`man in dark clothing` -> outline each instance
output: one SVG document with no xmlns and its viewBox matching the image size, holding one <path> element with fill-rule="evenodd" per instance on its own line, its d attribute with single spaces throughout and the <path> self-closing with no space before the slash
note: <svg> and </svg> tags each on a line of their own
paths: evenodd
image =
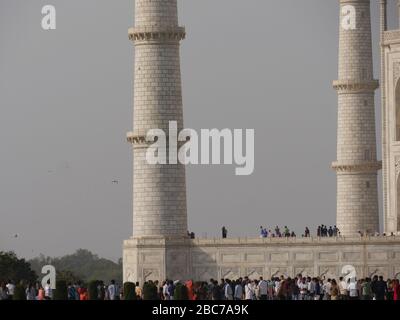
<svg viewBox="0 0 400 320">
<path fill-rule="evenodd" d="M 222 300 L 221 297 L 221 290 L 219 286 L 217 281 L 215 281 L 214 280 L 211 294 L 212 296 L 212 300 L 217 300 L 215 301 Z"/>
<path fill-rule="evenodd" d="M 376 285 L 378 280 L 378 276 L 374 276 L 372 279 L 371 286 L 371 290 L 374 297 L 376 298 Z"/>
<path fill-rule="evenodd" d="M 376 283 L 374 287 L 375 291 L 373 290 L 376 300 L 384 300 L 387 292 L 387 283 L 384 281 L 382 276 L 380 276 L 378 281 L 376 281 Z"/>
<path fill-rule="evenodd" d="M 73 283 L 69 283 L 67 289 L 68 296 L 68 300 L 77 300 L 77 296 L 78 294 L 75 287 L 71 284 Z"/>
<path fill-rule="evenodd" d="M 222 231 L 222 238 L 225 239 L 227 238 L 227 230 L 225 226 L 223 226 Z"/>
<path fill-rule="evenodd" d="M 97 287 L 98 300 L 105 300 L 105 288 L 103 280 L 102 282 L 101 280 Z"/>
<path fill-rule="evenodd" d="M 167 290 L 169 297 L 173 299 L 175 291 L 175 286 L 173 282 L 173 281 L 170 280 L 168 285 Z M 158 300 L 155 298 L 153 299 L 151 300 Z M 155 290 L 156 292 L 158 291 L 156 290 Z M 157 294 L 158 293 L 154 294 L 157 295 Z M 154 295 L 153 296 L 154 298 Z"/>
</svg>

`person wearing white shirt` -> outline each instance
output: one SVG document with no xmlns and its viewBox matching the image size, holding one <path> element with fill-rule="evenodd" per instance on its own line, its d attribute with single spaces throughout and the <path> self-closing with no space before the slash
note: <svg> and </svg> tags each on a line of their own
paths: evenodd
<svg viewBox="0 0 400 320">
<path fill-rule="evenodd" d="M 260 276 L 260 281 L 258 285 L 260 297 L 260 300 L 267 300 L 268 296 L 268 285 L 267 281 L 263 280 L 262 276 L 261 278 Z"/>
<path fill-rule="evenodd" d="M 254 288 L 253 284 L 250 282 L 248 282 L 245 287 L 245 300 L 254 300 L 255 291 Z"/>
<path fill-rule="evenodd" d="M 234 300 L 242 300 L 243 294 L 243 288 L 240 282 L 238 280 L 236 283 L 234 295 Z"/>
<path fill-rule="evenodd" d="M 275 289 L 275 295 L 277 295 L 279 291 L 281 283 L 280 282 L 278 278 L 275 280 L 275 287 L 274 285 Z"/>
<path fill-rule="evenodd" d="M 353 279 L 355 278 L 351 279 L 349 284 L 348 287 L 349 295 L 351 300 L 357 300 L 358 298 L 358 294 L 357 283 L 355 279 Z"/>
<path fill-rule="evenodd" d="M 47 283 L 44 288 L 45 298 L 47 300 L 51 300 L 53 297 L 53 291 L 50 284 L 50 280 L 48 280 Z"/>
<path fill-rule="evenodd" d="M 300 300 L 306 300 L 307 293 L 308 287 L 308 283 L 307 285 L 306 280 L 304 277 L 303 279 L 300 283 L 299 287 L 300 295 Z"/>
<path fill-rule="evenodd" d="M 226 280 L 226 283 L 224 288 L 225 298 L 227 300 L 233 300 L 233 291 L 231 286 L 231 282 L 230 280 Z"/>
<path fill-rule="evenodd" d="M 255 300 L 260 300 L 260 294 L 259 285 L 258 287 L 259 282 L 256 280 L 255 279 L 253 287 L 255 292 L 254 299 Z"/>
<path fill-rule="evenodd" d="M 331 279 L 327 279 L 329 280 L 324 284 L 323 289 L 324 289 L 325 297 L 326 300 L 330 300 L 331 283 Z"/>
<path fill-rule="evenodd" d="M 296 284 L 299 288 L 301 283 L 302 283 L 302 279 L 304 279 L 302 277 L 298 277 L 296 283 Z"/>
<path fill-rule="evenodd" d="M 7 290 L 8 299 L 11 300 L 13 299 L 14 294 L 15 290 L 15 286 L 13 282 L 10 280 L 7 284 L 6 286 Z"/>
<path fill-rule="evenodd" d="M 107 289 L 108 291 L 109 300 L 115 300 L 119 299 L 117 297 L 117 288 L 115 284 L 115 281 L 113 280 L 111 280 L 111 284 L 109 285 Z"/>
<path fill-rule="evenodd" d="M 308 289 L 308 297 L 311 301 L 312 300 L 314 299 L 315 291 L 315 285 L 314 281 L 310 278 L 309 277 L 307 281 L 308 286 L 307 291 Z"/>
<path fill-rule="evenodd" d="M 343 300 L 347 300 L 348 296 L 347 284 L 343 277 L 340 277 L 339 281 L 340 299 Z"/>
<path fill-rule="evenodd" d="M 170 300 L 169 294 L 168 291 L 168 282 L 167 280 L 163 286 L 163 295 L 165 300 Z"/>
</svg>

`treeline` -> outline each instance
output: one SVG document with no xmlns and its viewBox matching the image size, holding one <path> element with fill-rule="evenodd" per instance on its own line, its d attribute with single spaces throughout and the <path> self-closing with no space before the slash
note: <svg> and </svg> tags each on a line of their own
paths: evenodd
<svg viewBox="0 0 400 320">
<path fill-rule="evenodd" d="M 32 269 L 37 275 L 41 276 L 41 270 L 44 265 L 50 265 L 54 266 L 57 272 L 57 279 L 61 279 L 70 282 L 75 283 L 79 281 L 86 283 L 97 280 L 101 280 L 108 284 L 111 280 L 115 280 L 117 282 L 122 283 L 122 258 L 116 263 L 110 260 L 99 257 L 88 250 L 80 249 L 73 254 L 60 257 L 47 257 L 43 255 L 28 261 L 30 264 Z"/>
<path fill-rule="evenodd" d="M 19 259 L 14 252 L 4 252 L 0 251 L 0 283 L 10 280 L 16 281 L 20 281 L 33 282 L 37 280 L 37 275 L 34 270 L 32 270 L 30 263 L 24 259 Z"/>
</svg>

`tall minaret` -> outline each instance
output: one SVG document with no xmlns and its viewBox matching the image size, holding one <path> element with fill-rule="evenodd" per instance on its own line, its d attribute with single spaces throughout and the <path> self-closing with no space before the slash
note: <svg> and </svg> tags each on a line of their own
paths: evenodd
<svg viewBox="0 0 400 320">
<path fill-rule="evenodd" d="M 146 141 L 146 133 L 151 129 L 163 129 L 168 137 L 169 121 L 176 121 L 178 130 L 183 129 L 183 117 L 180 62 L 180 42 L 185 36 L 185 29 L 178 26 L 178 17 L 177 0 L 135 0 L 135 27 L 129 30 L 129 37 L 135 43 L 134 111 L 133 132 L 128 133 L 128 141 L 133 144 L 134 173 L 133 180 L 133 238 L 183 238 L 187 236 L 187 218 L 185 172 L 184 166 L 180 164 L 152 165 L 147 163 L 145 156 L 147 148 L 153 141 Z"/>
<path fill-rule="evenodd" d="M 377 182 L 377 172 L 381 167 L 381 163 L 377 161 L 376 148 L 374 93 L 379 86 L 378 81 L 373 79 L 372 43 L 371 39 L 370 0 L 339 0 L 340 4 L 339 68 L 339 80 L 334 81 L 334 87 L 338 93 L 338 121 L 337 144 L 337 160 L 332 166 L 337 173 L 337 224 L 342 236 L 356 235 L 359 231 L 371 233 L 379 231 L 379 216 Z"/>
<path fill-rule="evenodd" d="M 400 0 L 397 0 L 397 7 L 398 17 L 397 15 L 398 19 L 398 28 L 400 28 Z"/>
</svg>

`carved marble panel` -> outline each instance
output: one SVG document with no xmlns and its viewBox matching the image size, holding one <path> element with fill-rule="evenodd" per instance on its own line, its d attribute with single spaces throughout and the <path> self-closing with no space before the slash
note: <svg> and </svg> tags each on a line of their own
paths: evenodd
<svg viewBox="0 0 400 320">
<path fill-rule="evenodd" d="M 212 263 L 216 261 L 216 257 L 215 253 L 198 252 L 194 252 L 192 255 L 192 260 L 194 264 Z"/>
<path fill-rule="evenodd" d="M 368 269 L 368 273 L 367 276 L 372 277 L 376 275 L 381 276 L 385 277 L 383 278 L 388 278 L 389 276 L 389 268 L 388 266 L 384 266 L 379 265 L 375 266 L 368 266 L 367 271 Z"/>
<path fill-rule="evenodd" d="M 160 279 L 160 274 L 161 274 L 159 269 L 151 268 L 147 268 L 143 269 L 143 277 L 144 281 L 148 281 L 150 280 L 155 281 Z"/>
<path fill-rule="evenodd" d="M 246 276 L 247 276 L 251 279 L 259 279 L 260 277 L 264 277 L 264 272 L 263 267 L 255 267 L 253 268 L 247 268 L 246 271 Z"/>
<path fill-rule="evenodd" d="M 377 251 L 375 252 L 368 252 L 368 259 L 373 260 L 385 261 L 388 260 L 388 254 L 387 252 Z"/>
<path fill-rule="evenodd" d="M 194 268 L 194 275 L 196 280 L 199 281 L 208 281 L 211 279 L 217 280 L 218 278 L 218 270 L 216 266 L 214 267 L 198 267 Z"/>
<path fill-rule="evenodd" d="M 338 275 L 340 271 L 338 266 L 326 265 L 322 265 L 318 267 L 318 272 L 317 276 L 324 277 L 327 279 L 330 278 L 337 278 Z"/>
<path fill-rule="evenodd" d="M 141 263 L 146 264 L 156 263 L 160 263 L 162 260 L 162 255 L 161 255 L 158 253 L 152 253 L 144 252 L 146 253 L 141 253 Z"/>
<path fill-rule="evenodd" d="M 289 259 L 289 253 L 287 252 L 283 252 L 281 253 L 271 253 L 270 258 L 272 262 L 281 262 L 288 261 Z"/>
<path fill-rule="evenodd" d="M 342 259 L 345 261 L 358 261 L 362 259 L 362 255 L 361 252 L 343 252 Z"/>
<path fill-rule="evenodd" d="M 320 252 L 319 255 L 319 260 L 322 261 L 338 261 L 338 253 L 336 252 Z"/>
<path fill-rule="evenodd" d="M 222 267 L 221 270 L 221 278 L 228 279 L 238 279 L 240 276 L 240 271 L 239 267 L 231 267 L 233 268 L 226 267 Z"/>
<path fill-rule="evenodd" d="M 290 274 L 288 269 L 289 268 L 281 266 L 283 267 L 271 267 L 270 269 L 271 277 L 278 277 L 282 275 L 287 276 Z"/>
<path fill-rule="evenodd" d="M 256 253 L 249 253 L 245 255 L 245 258 L 247 262 L 265 262 L 265 255 L 261 253 L 262 254 Z"/>
<path fill-rule="evenodd" d="M 221 259 L 223 263 L 229 263 L 240 262 L 241 260 L 240 254 L 236 254 L 224 253 L 222 254 L 221 255 Z"/>
<path fill-rule="evenodd" d="M 312 261 L 313 259 L 313 253 L 311 252 L 301 252 L 299 253 L 295 253 L 294 256 L 294 260 L 297 261 Z"/>
</svg>

